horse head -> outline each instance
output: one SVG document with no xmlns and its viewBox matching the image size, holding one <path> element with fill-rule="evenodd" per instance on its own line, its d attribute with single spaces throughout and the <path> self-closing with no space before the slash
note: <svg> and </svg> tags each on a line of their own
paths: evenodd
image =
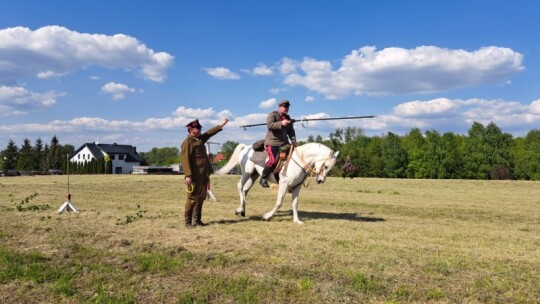
<svg viewBox="0 0 540 304">
<path fill-rule="evenodd" d="M 325 182 L 326 177 L 328 174 L 333 168 L 336 163 L 338 155 L 339 155 L 339 151 L 336 152 L 330 151 L 328 157 L 320 161 L 315 164 L 315 169 L 317 173 L 316 177 L 315 179 L 318 184 L 321 184 Z"/>
</svg>

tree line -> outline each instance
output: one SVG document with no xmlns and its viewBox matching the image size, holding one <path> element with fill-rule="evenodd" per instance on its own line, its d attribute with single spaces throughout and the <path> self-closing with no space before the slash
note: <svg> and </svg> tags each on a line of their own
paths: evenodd
<svg viewBox="0 0 540 304">
<path fill-rule="evenodd" d="M 528 132 L 526 136 L 514 138 L 510 133 L 504 133 L 494 122 L 485 126 L 475 121 L 465 136 L 448 132 L 441 134 L 435 130 L 428 130 L 423 133 L 416 127 L 406 134 L 402 136 L 390 132 L 380 136 L 366 136 L 362 129 L 349 127 L 344 129 L 338 128 L 325 139 L 320 136 L 310 135 L 307 140 L 299 143 L 314 142 L 323 143 L 336 151 L 340 151 L 340 161 L 331 174 L 335 176 L 400 178 L 439 179 L 495 179 L 540 180 L 540 130 L 535 129 Z M 55 135 L 48 145 L 38 138 L 33 145 L 29 139 L 25 139 L 23 144 L 19 149 L 12 139 L 4 150 L 0 152 L 0 168 L 4 170 L 37 171 L 46 172 L 50 169 L 66 169 L 66 155 L 70 155 L 75 151 L 72 145 L 61 145 Z M 153 148 L 149 151 L 139 153 L 149 165 L 167 165 L 179 162 L 179 150 L 173 146 L 163 148 Z M 85 163 L 70 165 L 70 173 L 110 173 L 109 163 L 103 158 Z M 238 143 L 230 140 L 221 145 L 221 153 L 225 154 L 227 160 Z M 341 166 L 348 157 L 355 170 L 345 173 Z"/>
<path fill-rule="evenodd" d="M 3 171 L 16 170 L 22 171 L 47 172 L 50 170 L 65 170 L 66 166 L 66 155 L 71 155 L 74 151 L 74 146 L 69 144 L 61 145 L 56 135 L 51 138 L 50 144 L 44 143 L 42 139 L 38 138 L 33 145 L 30 139 L 24 139 L 23 143 L 20 148 L 16 144 L 13 140 L 10 140 L 6 148 L 0 152 L 0 167 Z"/>
<path fill-rule="evenodd" d="M 466 135 L 460 135 L 449 132 L 442 134 L 435 130 L 428 130 L 422 133 L 418 128 L 414 128 L 404 136 L 400 136 L 391 132 L 381 136 L 367 137 L 361 129 L 355 128 L 338 129 L 330 134 L 328 139 L 323 140 L 320 136 L 315 137 L 309 136 L 306 142 L 319 142 L 341 152 L 340 156 L 342 160 L 350 157 L 351 162 L 356 170 L 352 172 L 345 172 L 341 166 L 336 165 L 333 174 L 364 177 L 399 178 L 440 179 L 495 179 L 540 180 L 540 130 L 535 129 L 528 132 L 527 136 L 514 138 L 511 134 L 502 132 L 500 128 L 493 122 L 485 126 L 478 122 L 474 122 Z"/>
</svg>

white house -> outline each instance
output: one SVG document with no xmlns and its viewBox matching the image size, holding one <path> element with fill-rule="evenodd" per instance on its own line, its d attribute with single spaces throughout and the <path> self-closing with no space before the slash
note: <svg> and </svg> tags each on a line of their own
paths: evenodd
<svg viewBox="0 0 540 304">
<path fill-rule="evenodd" d="M 141 156 L 137 153 L 136 148 L 130 145 L 108 144 L 101 144 L 93 142 L 95 143 L 85 143 L 70 156 L 70 161 L 79 163 L 84 162 L 88 162 L 93 159 L 97 159 L 108 156 L 112 162 L 112 170 L 113 174 L 132 174 L 134 165 L 135 166 L 145 165 L 144 161 Z"/>
</svg>

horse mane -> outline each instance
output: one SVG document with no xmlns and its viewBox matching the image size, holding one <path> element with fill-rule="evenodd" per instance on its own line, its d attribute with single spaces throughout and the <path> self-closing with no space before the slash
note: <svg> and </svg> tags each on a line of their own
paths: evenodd
<svg viewBox="0 0 540 304">
<path fill-rule="evenodd" d="M 318 149 L 314 149 L 316 150 L 320 150 L 324 149 L 328 151 L 328 153 L 332 153 L 333 152 L 330 148 L 323 144 L 321 143 L 311 142 L 299 146 L 295 149 L 298 149 L 300 153 L 302 153 L 308 148 L 312 146 L 318 145 Z"/>
</svg>

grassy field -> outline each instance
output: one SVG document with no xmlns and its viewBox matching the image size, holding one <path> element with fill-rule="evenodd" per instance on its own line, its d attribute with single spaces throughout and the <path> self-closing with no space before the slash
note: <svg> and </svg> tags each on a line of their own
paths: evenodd
<svg viewBox="0 0 540 304">
<path fill-rule="evenodd" d="M 540 296 L 540 182 L 502 181 L 360 179 L 329 178 L 324 186 L 313 184 L 301 190 L 299 209 L 304 225 L 293 224 L 289 194 L 280 212 L 269 222 L 262 221 L 261 215 L 273 207 L 276 193 L 257 185 L 248 196 L 247 215 L 244 219 L 233 214 L 238 202 L 236 191 L 237 176 L 213 177 L 212 189 L 219 201 L 205 203 L 203 220 L 211 225 L 188 230 L 182 226 L 185 195 L 181 176 L 71 176 L 72 201 L 81 213 L 56 214 L 56 210 L 65 200 L 66 176 L 0 178 L 0 303 L 427 303 L 538 303 Z"/>
</svg>

